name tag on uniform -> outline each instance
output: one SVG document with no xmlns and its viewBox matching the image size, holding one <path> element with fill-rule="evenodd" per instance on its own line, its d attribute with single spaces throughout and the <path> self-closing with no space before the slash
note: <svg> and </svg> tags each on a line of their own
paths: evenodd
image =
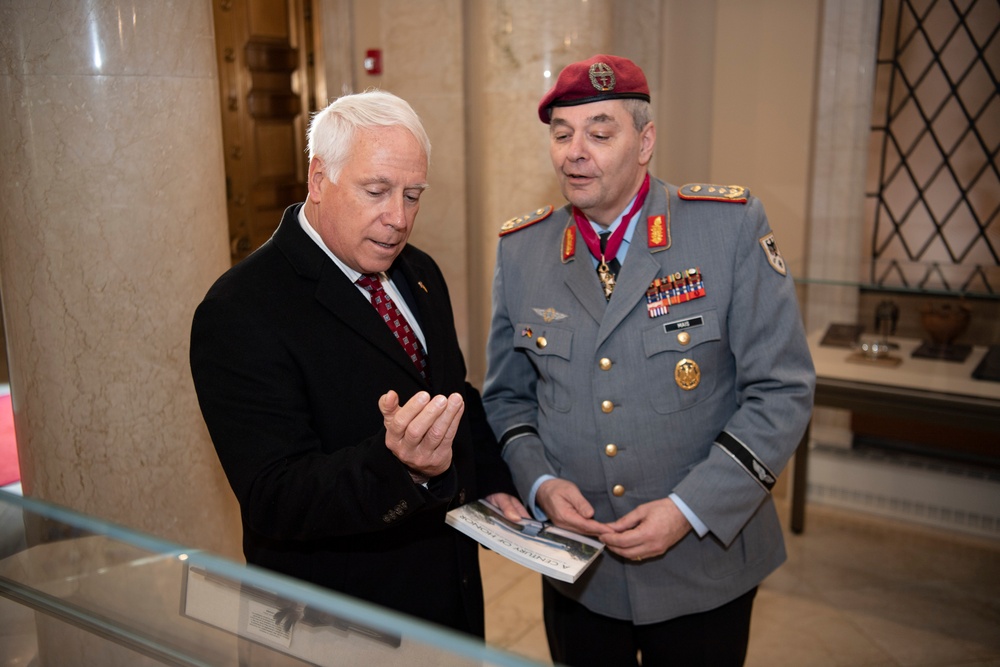
<svg viewBox="0 0 1000 667">
<path fill-rule="evenodd" d="M 704 325 L 704 319 L 701 315 L 696 317 L 688 318 L 663 324 L 664 333 L 669 333 L 688 329 Z"/>
</svg>

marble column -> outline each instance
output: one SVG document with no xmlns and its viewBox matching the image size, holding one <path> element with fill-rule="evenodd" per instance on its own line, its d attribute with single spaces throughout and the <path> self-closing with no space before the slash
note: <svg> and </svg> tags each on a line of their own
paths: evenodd
<svg viewBox="0 0 1000 667">
<path fill-rule="evenodd" d="M 808 278 L 818 283 L 812 286 L 805 319 L 810 330 L 825 328 L 830 322 L 852 322 L 857 316 L 857 289 L 850 285 L 861 280 L 865 271 L 864 230 L 864 208 L 875 71 L 874 65 L 878 42 L 879 4 L 876 0 L 853 0 L 849 2 L 824 4 L 817 93 L 809 220 Z M 837 287 L 835 283 L 848 283 L 848 288 Z"/>
<path fill-rule="evenodd" d="M 854 323 L 858 316 L 858 281 L 862 279 L 867 254 L 864 249 L 864 223 L 865 180 L 872 109 L 880 4 L 877 0 L 852 0 L 839 3 L 824 3 L 814 128 L 810 208 L 808 218 L 808 296 L 805 309 L 805 320 L 808 331 L 824 330 L 832 322 Z M 813 416 L 812 441 L 848 447 L 851 443 L 850 414 L 846 411 L 817 407 Z"/>
<path fill-rule="evenodd" d="M 503 222 L 548 204 L 558 207 L 564 205 L 548 154 L 547 126 L 539 121 L 536 105 L 564 66 L 599 53 L 613 52 L 613 3 L 608 0 L 563 0 L 541 3 L 530 0 L 506 0 L 494 3 L 466 3 L 465 32 L 468 207 L 470 250 L 470 292 L 479 295 L 490 295 L 499 229 Z M 470 306 L 470 337 L 475 345 L 485 346 L 490 316 L 490 299 L 473 300 Z M 467 360 L 474 383 L 480 384 L 485 371 L 485 359 L 480 354 Z"/>
<path fill-rule="evenodd" d="M 4 307 L 12 394 L 24 493 L 176 542 L 232 556 L 239 555 L 239 515 L 199 412 L 188 367 L 188 342 L 192 312 L 211 282 L 228 267 L 224 173 L 211 5 L 201 0 L 108 0 L 68 3 L 5 0 L 0 6 L 0 210 L 0 285 Z"/>
</svg>

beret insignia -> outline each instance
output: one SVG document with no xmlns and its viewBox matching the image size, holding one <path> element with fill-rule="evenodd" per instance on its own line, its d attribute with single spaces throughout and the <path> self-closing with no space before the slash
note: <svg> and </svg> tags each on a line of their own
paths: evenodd
<svg viewBox="0 0 1000 667">
<path fill-rule="evenodd" d="M 513 218 L 504 223 L 501 228 L 499 235 L 501 237 L 527 227 L 533 224 L 545 219 L 550 216 L 553 210 L 553 205 L 547 205 L 528 214 Z"/>
<path fill-rule="evenodd" d="M 678 192 L 680 199 L 694 201 L 711 201 L 741 203 L 747 203 L 749 195 L 749 189 L 743 186 L 735 185 L 693 184 L 686 184 Z"/>
<path fill-rule="evenodd" d="M 600 92 L 606 92 L 614 90 L 616 82 L 615 74 L 612 68 L 607 64 L 603 62 L 596 62 L 590 66 L 588 71 L 590 82 L 595 89 Z"/>
<path fill-rule="evenodd" d="M 632 61 L 623 57 L 604 54 L 598 54 L 587 60 L 573 63 L 563 68 L 556 81 L 539 103 L 538 112 L 540 120 L 548 125 L 551 121 L 550 108 L 581 105 L 609 99 L 639 99 L 649 102 L 651 98 L 648 83 L 642 69 Z"/>
</svg>

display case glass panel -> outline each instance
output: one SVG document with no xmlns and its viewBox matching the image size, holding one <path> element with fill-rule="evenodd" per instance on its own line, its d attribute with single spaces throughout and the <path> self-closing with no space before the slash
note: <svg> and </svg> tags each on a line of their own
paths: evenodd
<svg viewBox="0 0 1000 667">
<path fill-rule="evenodd" d="M 46 503 L 0 491 L 0 512 L 7 518 L 0 567 L 0 664 L 73 665 L 282 665 L 529 666 L 537 663 L 488 647 L 463 635 L 320 588 L 205 552 L 190 549 Z"/>
</svg>

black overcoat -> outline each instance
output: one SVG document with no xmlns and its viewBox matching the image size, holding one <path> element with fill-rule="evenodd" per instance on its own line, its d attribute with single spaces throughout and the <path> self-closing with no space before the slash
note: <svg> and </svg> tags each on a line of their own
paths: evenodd
<svg viewBox="0 0 1000 667">
<path fill-rule="evenodd" d="M 466 381 L 466 368 L 458 343 L 448 291 L 441 270 L 427 254 L 407 244 L 388 272 L 418 319 L 428 345 L 429 379 L 424 381 L 369 302 L 298 224 L 299 204 L 288 208 L 271 240 L 223 275 L 211 288 L 194 315 L 191 343 L 191 368 L 202 412 L 221 462 L 241 507 L 246 561 L 400 611 L 482 636 L 483 602 L 476 543 L 445 524 L 445 512 L 455 506 L 498 491 L 514 493 L 514 487 L 486 421 L 478 392 Z M 421 389 L 436 394 L 464 393 L 466 409 L 454 443 L 452 469 L 423 487 L 414 484 L 404 466 L 386 449 L 383 419 L 378 408 L 379 397 L 392 388 L 404 402 Z"/>
</svg>

